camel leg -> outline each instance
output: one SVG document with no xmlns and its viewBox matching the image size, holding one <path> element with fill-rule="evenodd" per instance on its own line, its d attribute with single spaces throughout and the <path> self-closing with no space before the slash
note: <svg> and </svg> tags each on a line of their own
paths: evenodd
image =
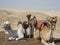
<svg viewBox="0 0 60 45">
<path fill-rule="evenodd" d="M 7 38 L 10 40 L 15 40 L 15 38 L 11 37 Z"/>
<path fill-rule="evenodd" d="M 53 42 L 51 43 L 48 44 L 50 45 L 57 45 Z"/>
<path fill-rule="evenodd" d="M 33 26 L 30 26 L 30 36 L 28 37 L 32 38 L 33 36 Z"/>
<path fill-rule="evenodd" d="M 40 37 L 40 29 L 39 31 L 39 39 Z"/>
<path fill-rule="evenodd" d="M 29 33 L 30 31 L 29 38 L 31 38 L 31 27 L 29 25 L 30 30 Z"/>
<path fill-rule="evenodd" d="M 34 26 L 32 26 L 32 30 L 31 33 L 32 31 L 31 37 L 34 37 Z"/>
<path fill-rule="evenodd" d="M 27 37 L 27 33 L 25 28 L 25 32 L 24 37 L 26 38 Z"/>
<path fill-rule="evenodd" d="M 45 41 L 46 40 L 41 39 L 42 44 L 47 45 L 48 45 L 50 44 Z"/>
</svg>

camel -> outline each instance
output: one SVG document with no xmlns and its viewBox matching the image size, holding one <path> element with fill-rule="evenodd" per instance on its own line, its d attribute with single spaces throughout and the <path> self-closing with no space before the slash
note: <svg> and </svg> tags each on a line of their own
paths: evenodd
<svg viewBox="0 0 60 45">
<path fill-rule="evenodd" d="M 46 18 L 47 21 L 51 23 L 51 31 L 52 29 L 51 34 L 51 39 L 53 39 L 53 33 L 55 29 L 56 31 L 56 26 L 57 20 L 57 16 L 50 16 Z"/>
<path fill-rule="evenodd" d="M 16 30 L 14 30 L 12 29 L 9 21 L 5 21 L 3 25 L 3 27 L 8 33 L 11 37 L 7 38 L 10 40 L 18 40 L 24 38 L 24 34 L 22 33 L 24 33 L 21 21 L 20 23 L 19 23 Z"/>
<path fill-rule="evenodd" d="M 30 33 L 31 37 L 30 35 L 31 39 L 34 35 L 34 30 L 36 27 L 36 21 L 37 21 L 35 16 L 34 15 L 32 19 L 31 16 L 31 14 L 29 14 L 25 17 L 27 17 L 29 26 L 30 26 L 30 31 L 31 29 Z"/>
<path fill-rule="evenodd" d="M 22 25 L 25 32 L 24 34 L 24 38 L 30 38 L 30 27 L 28 23 L 28 21 L 23 21 Z"/>
<path fill-rule="evenodd" d="M 51 24 L 46 21 L 43 21 L 40 28 L 41 28 L 40 32 L 39 36 L 40 34 L 42 44 L 47 45 L 53 45 L 51 44 L 55 45 L 54 41 L 52 40 L 51 39 L 51 30 L 52 32 L 51 28 Z"/>
</svg>

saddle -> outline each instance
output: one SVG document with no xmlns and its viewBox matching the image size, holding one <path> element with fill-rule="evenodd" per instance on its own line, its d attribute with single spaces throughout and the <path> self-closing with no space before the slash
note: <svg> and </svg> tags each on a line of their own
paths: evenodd
<svg viewBox="0 0 60 45">
<path fill-rule="evenodd" d="M 40 29 L 43 22 L 40 20 L 38 21 L 37 22 L 37 28 Z"/>
</svg>

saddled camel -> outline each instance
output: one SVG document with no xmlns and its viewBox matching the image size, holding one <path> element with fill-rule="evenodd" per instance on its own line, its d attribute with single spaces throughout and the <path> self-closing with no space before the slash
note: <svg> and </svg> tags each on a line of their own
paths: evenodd
<svg viewBox="0 0 60 45">
<path fill-rule="evenodd" d="M 3 27 L 8 33 L 10 35 L 9 40 L 18 40 L 24 38 L 24 33 L 21 21 L 17 26 L 16 30 L 14 30 L 12 29 L 9 21 L 5 21 L 7 22 L 4 22 Z"/>
<path fill-rule="evenodd" d="M 47 45 L 51 45 L 51 44 L 55 45 L 54 41 L 52 40 L 51 39 L 51 30 L 52 32 L 51 28 L 51 24 L 50 23 L 46 21 L 42 21 L 40 25 L 40 30 L 39 28 L 40 32 L 39 30 L 40 33 L 39 33 L 41 40 L 42 44 Z"/>
</svg>

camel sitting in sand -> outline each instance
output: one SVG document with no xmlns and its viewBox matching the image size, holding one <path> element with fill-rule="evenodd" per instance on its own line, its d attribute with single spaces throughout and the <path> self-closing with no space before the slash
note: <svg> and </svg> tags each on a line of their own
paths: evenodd
<svg viewBox="0 0 60 45">
<path fill-rule="evenodd" d="M 9 40 L 19 40 L 23 38 L 24 38 L 24 33 L 22 25 L 22 23 L 19 23 L 16 30 L 14 30 L 12 29 L 9 21 L 5 21 L 7 22 L 4 22 L 3 27 L 8 33 L 11 37 L 9 37 Z"/>
</svg>

